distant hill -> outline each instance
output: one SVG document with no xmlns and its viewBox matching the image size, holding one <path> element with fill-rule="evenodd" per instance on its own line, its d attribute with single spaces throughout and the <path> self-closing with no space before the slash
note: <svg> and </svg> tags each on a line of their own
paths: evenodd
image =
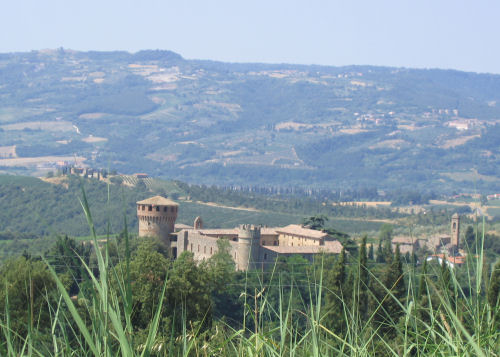
<svg viewBox="0 0 500 357">
<path fill-rule="evenodd" d="M 279 64 L 237 64 L 183 59 L 180 55 L 169 51 L 111 52 L 82 52 L 61 49 L 22 53 L 0 54 L 0 171 L 33 174 L 53 169 L 56 161 L 77 161 L 95 167 L 112 168 L 124 173 L 145 172 L 155 176 L 207 184 L 351 188 L 374 187 L 382 189 L 406 188 L 449 192 L 478 189 L 486 193 L 498 190 L 500 180 L 500 76 L 445 70 L 424 70 L 363 66 L 334 67 Z"/>
<path fill-rule="evenodd" d="M 301 222 L 302 218 L 318 212 L 330 216 L 329 224 L 337 229 L 350 233 L 356 233 L 375 230 L 381 225 L 380 218 L 401 217 L 406 215 L 394 213 L 389 209 L 362 208 L 333 206 L 325 207 L 320 200 L 295 197 L 278 197 L 270 195 L 258 195 L 247 193 L 236 193 L 220 190 L 214 187 L 202 187 L 198 186 L 191 188 L 186 184 L 177 181 L 151 180 L 134 182 L 127 178 L 120 183 L 111 184 L 93 179 L 85 179 L 74 176 L 67 176 L 44 180 L 32 177 L 0 175 L 0 240 L 10 239 L 8 235 L 3 238 L 1 232 L 11 232 L 35 236 L 57 235 L 88 236 L 90 231 L 80 201 L 82 197 L 82 183 L 88 200 L 97 234 L 103 235 L 108 231 L 113 234 L 119 233 L 123 230 L 126 217 L 128 230 L 133 233 L 137 233 L 136 202 L 151 196 L 159 194 L 176 200 L 180 205 L 177 222 L 192 225 L 195 218 L 201 216 L 206 227 L 232 228 L 244 223 L 278 226 Z"/>
</svg>

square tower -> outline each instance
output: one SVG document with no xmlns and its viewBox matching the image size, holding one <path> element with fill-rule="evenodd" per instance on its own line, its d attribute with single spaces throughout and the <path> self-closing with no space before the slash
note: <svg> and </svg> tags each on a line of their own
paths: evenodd
<svg viewBox="0 0 500 357">
<path fill-rule="evenodd" d="M 452 216 L 451 223 L 451 243 L 458 251 L 459 245 L 460 225 L 460 218 L 457 212 Z"/>
</svg>

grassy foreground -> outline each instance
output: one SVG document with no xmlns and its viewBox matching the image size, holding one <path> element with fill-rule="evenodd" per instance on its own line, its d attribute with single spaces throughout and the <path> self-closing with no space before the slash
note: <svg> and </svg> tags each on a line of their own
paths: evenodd
<svg viewBox="0 0 500 357">
<path fill-rule="evenodd" d="M 56 271 L 57 267 L 45 260 L 36 263 L 24 288 L 28 302 L 26 323 L 20 325 L 11 319 L 10 302 L 17 297 L 4 294 L 5 309 L 0 316 L 0 355 L 11 356 L 268 356 L 421 356 L 425 355 L 456 356 L 499 356 L 500 344 L 498 286 L 494 283 L 500 274 L 496 269 L 490 274 L 483 263 L 483 251 L 479 249 L 478 259 L 470 260 L 464 270 L 468 284 L 464 287 L 451 268 L 419 270 L 410 264 L 389 286 L 361 260 L 350 260 L 351 270 L 357 273 L 340 288 L 334 283 L 337 276 L 326 258 L 312 265 L 305 279 L 284 282 L 276 267 L 267 272 L 273 278 L 261 279 L 248 276 L 238 288 L 242 303 L 241 320 L 235 323 L 220 319 L 211 320 L 208 314 L 198 322 L 189 318 L 190 305 L 181 304 L 177 327 L 163 328 L 167 322 L 162 318 L 168 281 L 177 277 L 168 275 L 160 285 L 146 329 L 137 332 L 134 314 L 138 307 L 133 293 L 135 280 L 131 275 L 130 242 L 126 231 L 124 235 L 124 253 L 120 264 L 111 265 L 110 244 L 100 245 L 84 193 L 82 203 L 90 227 L 95 249 L 96 269 L 82 258 L 81 263 L 89 279 L 86 288 L 82 285 L 77 298 L 70 296 L 67 283 Z M 33 298 L 34 286 L 46 268 L 55 286 L 40 287 L 39 291 L 45 291 L 45 301 L 35 306 Z M 49 326 L 50 332 L 42 331 L 41 325 Z M 334 264 L 341 267 L 339 256 Z M 362 301 L 370 302 L 369 310 Z M 42 315 L 44 308 L 49 313 Z"/>
</svg>

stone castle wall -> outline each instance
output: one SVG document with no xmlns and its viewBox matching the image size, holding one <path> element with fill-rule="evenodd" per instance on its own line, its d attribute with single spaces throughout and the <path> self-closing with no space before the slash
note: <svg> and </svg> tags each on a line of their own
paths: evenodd
<svg viewBox="0 0 500 357">
<path fill-rule="evenodd" d="M 193 252 L 195 260 L 199 260 L 208 259 L 214 254 L 218 251 L 217 242 L 218 238 L 204 236 L 200 234 L 195 231 L 189 230 L 183 230 L 178 234 L 177 243 L 177 255 L 179 256 L 182 252 L 186 251 Z"/>
<path fill-rule="evenodd" d="M 217 241 L 223 238 L 205 236 L 194 230 L 183 230 L 177 234 L 177 257 L 185 251 L 193 252 L 195 260 L 209 259 L 214 254 L 218 251 Z M 229 253 L 235 262 L 237 270 L 245 270 L 253 266 L 248 262 L 260 261 L 260 251 L 259 238 L 255 231 L 249 234 L 241 230 L 237 241 L 229 240 Z"/>
</svg>

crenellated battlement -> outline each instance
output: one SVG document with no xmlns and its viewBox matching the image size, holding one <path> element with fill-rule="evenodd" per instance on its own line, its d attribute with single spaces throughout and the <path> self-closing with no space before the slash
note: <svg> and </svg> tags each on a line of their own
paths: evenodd
<svg viewBox="0 0 500 357">
<path fill-rule="evenodd" d="M 238 230 L 239 228 L 239 239 L 243 238 L 244 239 L 260 239 L 261 233 L 261 227 L 250 224 L 240 224 Z"/>
</svg>

